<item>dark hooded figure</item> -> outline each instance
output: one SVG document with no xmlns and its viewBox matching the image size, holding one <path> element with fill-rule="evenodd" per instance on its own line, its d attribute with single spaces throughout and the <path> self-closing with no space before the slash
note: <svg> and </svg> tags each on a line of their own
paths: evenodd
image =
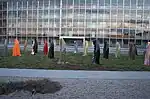
<svg viewBox="0 0 150 99">
<path fill-rule="evenodd" d="M 50 59 L 54 58 L 54 45 L 53 40 L 49 40 L 49 51 L 48 56 Z"/>
<path fill-rule="evenodd" d="M 35 37 L 34 42 L 33 49 L 35 55 L 38 51 L 38 44 L 36 39 Z"/>
<path fill-rule="evenodd" d="M 131 41 L 129 44 L 129 58 L 133 60 L 135 60 L 136 50 L 135 46 Z"/>
<path fill-rule="evenodd" d="M 137 47 L 136 44 L 134 44 L 135 48 L 135 52 L 138 57 Z"/>
<path fill-rule="evenodd" d="M 93 42 L 94 48 L 94 53 L 93 62 L 97 64 L 99 64 L 100 54 L 100 48 L 98 40 L 94 40 Z"/>
<path fill-rule="evenodd" d="M 109 45 L 106 43 L 108 42 L 104 42 L 103 54 L 103 58 L 108 59 L 109 55 Z"/>
</svg>

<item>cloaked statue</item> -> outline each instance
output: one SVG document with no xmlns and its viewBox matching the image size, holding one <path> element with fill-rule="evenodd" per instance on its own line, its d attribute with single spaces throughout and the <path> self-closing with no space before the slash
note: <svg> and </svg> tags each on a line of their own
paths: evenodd
<svg viewBox="0 0 150 99">
<path fill-rule="evenodd" d="M 48 58 L 50 58 L 50 59 L 54 58 L 54 44 L 53 40 L 49 40 L 49 49 Z"/>
<path fill-rule="evenodd" d="M 77 41 L 74 41 L 74 49 L 75 47 L 74 53 L 77 53 L 78 51 L 78 45 Z"/>
<path fill-rule="evenodd" d="M 44 46 L 43 51 L 45 56 L 47 56 L 48 52 L 48 44 L 46 39 L 44 42 Z"/>
<path fill-rule="evenodd" d="M 38 54 L 38 43 L 36 37 L 34 40 L 33 50 L 34 52 L 34 56 L 37 52 Z"/>
<path fill-rule="evenodd" d="M 26 51 L 27 45 L 27 40 L 25 40 L 24 47 L 24 53 Z"/>
<path fill-rule="evenodd" d="M 8 41 L 9 40 L 5 39 L 4 46 L 4 54 L 3 52 L 4 56 L 7 56 L 8 54 L 8 48 L 7 43 L 8 45 Z"/>
<path fill-rule="evenodd" d="M 145 56 L 144 65 L 149 66 L 150 66 L 150 42 L 148 42 L 148 45 L 145 52 Z"/>
<path fill-rule="evenodd" d="M 120 47 L 121 49 L 119 42 L 117 42 L 116 45 L 116 50 L 115 57 L 118 58 L 120 57 Z"/>
<path fill-rule="evenodd" d="M 34 55 L 34 48 L 33 50 L 34 45 L 34 41 L 32 39 L 32 48 L 31 55 Z"/>
<path fill-rule="evenodd" d="M 135 60 L 136 50 L 135 44 L 132 42 L 130 42 L 129 45 L 129 58 L 133 60 Z"/>
<path fill-rule="evenodd" d="M 136 44 L 134 44 L 135 48 L 135 52 L 138 57 L 138 53 Z"/>
<path fill-rule="evenodd" d="M 93 63 L 100 64 L 99 59 L 100 61 L 100 48 L 98 40 L 94 40 L 93 42 L 94 48 L 94 52 Z"/>
<path fill-rule="evenodd" d="M 20 49 L 19 41 L 16 39 L 15 39 L 14 43 L 12 56 L 21 56 Z"/>
<path fill-rule="evenodd" d="M 83 56 L 86 56 L 88 52 L 88 42 L 87 39 L 84 43 L 84 52 Z"/>
<path fill-rule="evenodd" d="M 108 59 L 109 57 L 109 46 L 107 42 L 104 42 L 103 54 L 103 58 Z"/>
</svg>

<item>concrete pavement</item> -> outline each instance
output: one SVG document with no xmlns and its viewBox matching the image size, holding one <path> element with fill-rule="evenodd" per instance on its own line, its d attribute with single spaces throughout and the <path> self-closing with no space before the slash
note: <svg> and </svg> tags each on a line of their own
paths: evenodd
<svg viewBox="0 0 150 99">
<path fill-rule="evenodd" d="M 63 87 L 61 90 L 53 94 L 37 94 L 33 95 L 30 93 L 26 91 L 17 91 L 12 94 L 0 96 L 0 99 L 150 99 L 150 94 L 149 96 L 150 90 L 150 72 L 134 72 L 130 71 L 126 72 L 126 71 L 122 72 L 118 71 L 84 71 L 64 70 L 54 70 L 24 69 L 14 69 L 0 68 L 0 80 L 5 81 L 18 81 L 34 79 L 38 79 L 47 78 L 53 81 L 56 81 L 60 83 Z"/>
<path fill-rule="evenodd" d="M 59 78 L 70 79 L 70 78 L 74 79 L 78 78 L 85 79 L 150 79 L 150 72 L 141 72 L 125 71 L 121 72 L 123 71 L 83 71 L 67 70 L 49 70 L 33 69 L 14 69 L 0 68 L 0 76 L 8 76 L 17 77 L 15 76 L 20 77 L 36 77 L 53 78 Z"/>
</svg>

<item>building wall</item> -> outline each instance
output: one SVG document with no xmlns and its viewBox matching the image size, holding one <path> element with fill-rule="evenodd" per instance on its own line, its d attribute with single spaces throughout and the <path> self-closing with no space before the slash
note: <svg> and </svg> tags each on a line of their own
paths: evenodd
<svg viewBox="0 0 150 99">
<path fill-rule="evenodd" d="M 4 21 L 5 17 L 7 20 L 7 22 L 0 22 L 4 25 L 0 25 L 1 29 L 0 30 L 5 32 L 0 32 L 1 36 L 9 34 L 9 38 L 18 37 L 24 38 L 28 38 L 33 36 L 38 37 L 44 37 L 43 34 L 49 37 L 58 37 L 59 35 L 70 36 L 84 36 L 88 38 L 99 38 L 103 41 L 108 39 L 109 43 L 116 41 L 119 41 L 123 45 L 127 40 L 127 42 L 131 40 L 137 42 L 142 45 L 143 41 L 148 41 L 150 36 L 150 8 L 150 0 L 3 0 L 2 5 L 6 5 L 1 9 L 1 13 L 5 13 L 1 19 Z"/>
</svg>

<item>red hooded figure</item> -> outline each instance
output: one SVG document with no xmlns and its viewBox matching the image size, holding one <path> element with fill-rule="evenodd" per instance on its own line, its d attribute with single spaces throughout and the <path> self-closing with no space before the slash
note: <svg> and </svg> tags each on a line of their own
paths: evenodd
<svg viewBox="0 0 150 99">
<path fill-rule="evenodd" d="M 47 55 L 48 53 L 48 44 L 46 40 L 44 42 L 44 55 Z"/>
</svg>

